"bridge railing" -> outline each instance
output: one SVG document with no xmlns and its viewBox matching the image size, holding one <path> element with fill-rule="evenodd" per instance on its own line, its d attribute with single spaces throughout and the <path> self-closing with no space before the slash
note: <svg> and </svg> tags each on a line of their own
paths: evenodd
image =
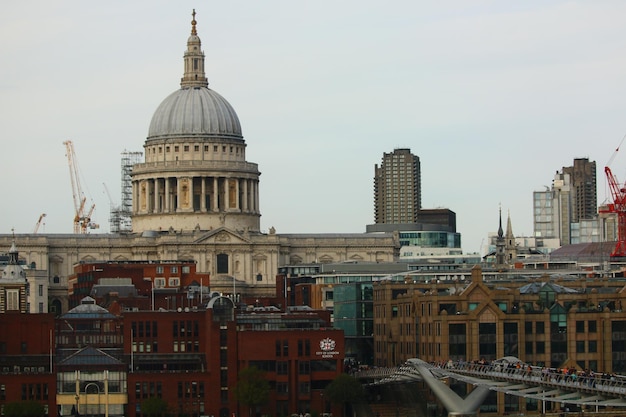
<svg viewBox="0 0 626 417">
<path fill-rule="evenodd" d="M 429 364 L 433 368 L 438 368 L 444 371 L 485 378 L 524 382 L 534 385 L 540 385 L 563 388 L 567 388 L 571 390 L 584 391 L 591 393 L 603 393 L 615 395 L 626 395 L 626 377 L 619 375 L 593 374 L 589 375 L 581 375 L 574 373 L 566 373 L 550 368 L 530 366 L 523 364 L 519 367 L 515 364 L 498 363 L 494 364 L 485 364 L 469 362 L 449 362 L 444 365 L 436 364 Z"/>
</svg>

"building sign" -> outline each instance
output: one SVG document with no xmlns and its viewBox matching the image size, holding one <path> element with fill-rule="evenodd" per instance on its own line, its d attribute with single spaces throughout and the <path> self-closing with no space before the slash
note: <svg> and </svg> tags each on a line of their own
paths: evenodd
<svg viewBox="0 0 626 417">
<path fill-rule="evenodd" d="M 321 351 L 316 352 L 316 355 L 325 358 L 333 358 L 340 353 L 335 350 L 336 345 L 336 341 L 330 338 L 325 338 L 320 341 L 319 346 Z"/>
</svg>

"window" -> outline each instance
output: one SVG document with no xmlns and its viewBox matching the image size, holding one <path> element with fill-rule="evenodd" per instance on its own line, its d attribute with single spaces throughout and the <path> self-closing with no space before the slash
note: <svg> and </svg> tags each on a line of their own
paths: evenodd
<svg viewBox="0 0 626 417">
<path fill-rule="evenodd" d="M 165 278 L 155 278 L 154 281 L 154 287 L 157 288 L 161 288 L 165 287 L 166 283 L 166 282 Z"/>
<path fill-rule="evenodd" d="M 228 266 L 229 258 L 227 254 L 218 254 L 217 257 L 217 273 L 228 273 Z"/>
<path fill-rule="evenodd" d="M 585 342 L 583 341 L 576 341 L 576 352 L 579 353 L 584 353 L 585 351 Z"/>
<path fill-rule="evenodd" d="M 532 322 L 527 322 L 529 321 L 525 322 L 525 334 L 532 334 Z"/>
<path fill-rule="evenodd" d="M 308 361 L 300 361 L 298 364 L 299 370 L 299 374 L 303 375 L 307 375 L 310 374 L 310 362 Z"/>
<path fill-rule="evenodd" d="M 156 273 L 159 274 L 163 274 L 164 272 L 164 267 L 162 266 L 157 266 L 156 269 Z"/>
<path fill-rule="evenodd" d="M 184 145 L 184 152 L 188 152 L 189 150 L 189 145 Z"/>
<path fill-rule="evenodd" d="M 310 394 L 310 382 L 306 381 L 307 382 L 300 382 L 299 385 L 299 392 L 302 394 Z"/>
<path fill-rule="evenodd" d="M 19 290 L 17 289 L 10 289 L 6 291 L 6 310 L 19 310 Z"/>
<path fill-rule="evenodd" d="M 173 274 L 177 274 L 178 272 L 178 267 L 176 266 L 172 266 L 170 269 L 170 273 Z"/>
<path fill-rule="evenodd" d="M 182 272 L 183 274 L 187 274 L 190 273 L 190 267 L 188 266 L 182 266 Z"/>
<path fill-rule="evenodd" d="M 583 333 L 585 332 L 584 327 L 584 321 L 576 321 L 576 333 Z"/>
<path fill-rule="evenodd" d="M 279 395 L 284 395 L 288 394 L 288 383 L 286 382 L 276 382 L 276 393 Z"/>
<path fill-rule="evenodd" d="M 531 342 L 525 342 L 525 346 L 526 354 L 533 354 L 533 343 Z"/>
<path fill-rule="evenodd" d="M 545 352 L 545 342 L 536 342 L 536 353 L 539 354 L 544 354 Z"/>
<path fill-rule="evenodd" d="M 180 284 L 180 279 L 178 278 L 169 278 L 168 285 L 170 287 L 178 287 Z"/>
<path fill-rule="evenodd" d="M 40 297 L 43 296 L 43 290 L 44 288 L 42 284 L 38 285 L 38 294 Z"/>
<path fill-rule="evenodd" d="M 597 341 L 593 340 L 589 340 L 591 341 L 588 341 L 588 352 L 591 353 L 596 353 L 597 351 Z M 592 369 L 596 369 L 598 368 L 594 368 Z"/>
<path fill-rule="evenodd" d="M 545 323 L 543 322 L 536 322 L 536 329 L 535 333 L 538 334 L 544 334 L 545 332 Z"/>
<path fill-rule="evenodd" d="M 590 320 L 592 321 L 588 321 L 588 332 L 591 333 L 596 333 L 597 331 L 597 322 L 594 320 Z"/>
<path fill-rule="evenodd" d="M 288 373 L 288 362 L 286 361 L 277 361 L 276 364 L 276 373 L 279 375 L 287 375 Z"/>
</svg>

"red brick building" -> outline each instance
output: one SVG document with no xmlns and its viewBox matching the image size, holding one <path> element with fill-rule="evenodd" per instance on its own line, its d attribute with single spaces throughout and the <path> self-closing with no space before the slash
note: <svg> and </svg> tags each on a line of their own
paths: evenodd
<svg viewBox="0 0 626 417">
<path fill-rule="evenodd" d="M 9 402 L 32 400 L 38 401 L 46 407 L 51 415 L 56 415 L 56 375 L 53 366 L 53 355 L 52 346 L 54 323 L 54 314 L 22 314 L 18 312 L 7 312 L 0 315 L 0 407 Z"/>
<path fill-rule="evenodd" d="M 237 403 L 234 392 L 239 372 L 247 367 L 255 366 L 264 371 L 272 389 L 269 403 L 256 411 L 269 415 L 332 411 L 323 399 L 322 391 L 342 370 L 344 355 L 343 331 L 329 328 L 328 320 L 313 311 L 301 311 L 291 314 L 269 309 L 238 313 L 231 299 L 215 295 L 202 305 L 186 309 L 164 309 L 148 311 L 125 311 L 117 315 L 98 305 L 93 298 L 85 297 L 81 304 L 55 319 L 52 314 L 0 314 L 0 407 L 10 402 L 34 399 L 47 406 L 50 416 L 75 415 L 142 416 L 141 407 L 145 400 L 155 397 L 165 399 L 173 416 L 182 416 L 249 417 L 249 407 Z"/>
<path fill-rule="evenodd" d="M 77 306 L 85 296 L 89 296 L 95 299 L 99 305 L 107 305 L 115 302 L 121 305 L 125 310 L 175 309 L 195 306 L 199 304 L 201 293 L 205 300 L 209 295 L 209 274 L 196 273 L 196 263 L 192 261 L 96 261 L 92 262 L 81 262 L 74 265 L 74 274 L 69 277 L 69 304 L 70 308 Z"/>
</svg>

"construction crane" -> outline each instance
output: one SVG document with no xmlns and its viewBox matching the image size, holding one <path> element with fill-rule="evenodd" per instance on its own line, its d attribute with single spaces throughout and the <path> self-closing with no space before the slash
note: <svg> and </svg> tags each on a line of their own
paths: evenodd
<svg viewBox="0 0 626 417">
<path fill-rule="evenodd" d="M 620 183 L 612 172 L 609 166 L 619 150 L 619 145 L 605 167 L 605 175 L 606 175 L 613 202 L 608 204 L 600 210 L 600 213 L 615 213 L 617 217 L 617 240 L 616 245 L 610 256 L 613 257 L 626 257 L 626 187 Z M 620 144 L 624 141 L 625 136 Z"/>
<path fill-rule="evenodd" d="M 38 231 L 42 223 L 44 218 L 46 217 L 46 213 L 42 213 L 39 217 L 39 218 L 35 225 L 33 232 L 33 234 L 36 234 Z"/>
<path fill-rule="evenodd" d="M 74 233 L 83 234 L 87 233 L 87 229 L 96 229 L 100 226 L 91 221 L 91 217 L 95 209 L 95 203 L 91 206 L 88 212 L 85 212 L 86 198 L 81 188 L 79 170 L 73 145 L 73 142 L 68 140 L 62 143 L 66 146 L 66 155 L 68 159 L 74 204 L 75 210 L 73 222 L 73 229 Z"/>
</svg>

